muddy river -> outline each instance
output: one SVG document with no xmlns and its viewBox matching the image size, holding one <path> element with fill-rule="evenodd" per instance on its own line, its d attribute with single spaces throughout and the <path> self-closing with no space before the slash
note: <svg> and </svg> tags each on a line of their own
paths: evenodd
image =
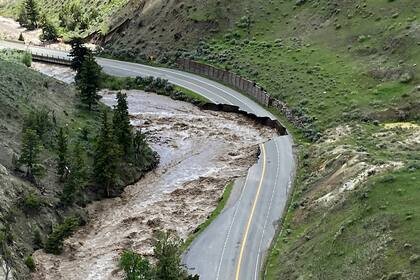
<svg viewBox="0 0 420 280">
<path fill-rule="evenodd" d="M 191 104 L 171 100 L 170 98 L 140 91 L 128 91 L 129 110 L 133 125 L 145 133 L 153 149 L 159 153 L 161 160 L 159 167 L 134 185 L 127 187 L 121 197 L 93 203 L 88 208 L 90 221 L 72 237 L 66 240 L 64 253 L 60 256 L 48 255 L 39 250 L 35 254 L 38 272 L 34 275 L 34 279 L 84 279 L 119 279 L 117 264 L 119 256 L 123 249 L 130 248 L 145 255 L 152 254 L 152 235 L 157 230 L 171 230 L 184 239 L 199 225 L 204 222 L 210 213 L 214 210 L 226 184 L 232 179 L 246 175 L 248 169 L 257 159 L 258 145 L 274 136 L 274 131 L 246 120 L 242 116 L 221 112 L 203 111 Z M 102 101 L 109 106 L 115 105 L 115 94 L 111 92 L 104 92 Z"/>
</svg>

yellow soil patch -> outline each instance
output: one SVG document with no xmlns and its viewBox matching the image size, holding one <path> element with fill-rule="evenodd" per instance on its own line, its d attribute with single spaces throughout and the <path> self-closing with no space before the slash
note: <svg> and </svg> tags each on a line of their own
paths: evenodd
<svg viewBox="0 0 420 280">
<path fill-rule="evenodd" d="M 408 129 L 413 129 L 420 128 L 420 126 L 414 123 L 406 122 L 398 122 L 396 123 L 387 123 L 382 126 L 387 129 L 399 128 Z"/>
</svg>

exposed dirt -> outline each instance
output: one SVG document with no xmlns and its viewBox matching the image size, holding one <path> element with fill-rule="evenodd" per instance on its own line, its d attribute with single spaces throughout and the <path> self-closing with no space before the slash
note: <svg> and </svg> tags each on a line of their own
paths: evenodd
<svg viewBox="0 0 420 280">
<path fill-rule="evenodd" d="M 152 254 L 151 242 L 154 231 L 162 229 L 175 231 L 181 238 L 186 238 L 196 227 L 202 223 L 215 208 L 227 182 L 237 177 L 245 175 L 249 167 L 257 160 L 258 144 L 264 142 L 275 135 L 273 130 L 245 121 L 242 116 L 219 112 L 202 111 L 190 104 L 171 100 L 167 97 L 136 91 L 128 91 L 129 110 L 134 125 L 146 133 L 152 146 L 161 156 L 161 162 L 158 168 L 134 185 L 128 186 L 121 197 L 94 203 L 88 207 L 90 218 L 89 223 L 65 242 L 65 252 L 60 256 L 47 255 L 41 251 L 34 253 L 38 270 L 33 279 L 118 279 L 117 264 L 119 254 L 125 248 L 131 248 L 145 255 Z M 115 104 L 115 94 L 104 93 L 103 103 L 111 106 Z"/>
<path fill-rule="evenodd" d="M 26 28 L 21 27 L 18 22 L 17 22 L 13 19 L 5 17 L 0 16 L 0 39 L 18 40 L 18 39 L 21 33 L 22 34 L 26 42 L 30 43 L 28 42 L 39 44 L 40 42 L 39 37 L 41 33 L 41 30 L 39 29 L 31 31 L 27 31 Z"/>
</svg>

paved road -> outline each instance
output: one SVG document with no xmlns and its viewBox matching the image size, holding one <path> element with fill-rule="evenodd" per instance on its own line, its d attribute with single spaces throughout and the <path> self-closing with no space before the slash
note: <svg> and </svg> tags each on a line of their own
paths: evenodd
<svg viewBox="0 0 420 280">
<path fill-rule="evenodd" d="M 232 194 L 224 210 L 217 218 L 192 244 L 184 256 L 184 263 L 192 273 L 200 275 L 200 279 L 207 280 L 238 280 L 259 279 L 262 262 L 274 236 L 277 225 L 285 207 L 295 166 L 292 148 L 292 139 L 288 136 L 280 136 L 260 146 L 261 153 L 259 160 L 249 171 L 247 177 L 236 181 Z M 223 85 L 196 75 L 180 71 L 106 59 L 98 58 L 98 62 L 106 73 L 118 76 L 153 76 L 167 79 L 172 83 L 194 91 L 217 103 L 236 105 L 245 111 L 260 116 L 268 116 L 274 120 L 274 116 L 252 100 L 237 92 Z M 26 47 L 22 44 L 0 41 L 0 46 L 21 49 L 26 49 L 34 53 L 59 57 L 67 57 L 67 53 L 55 50 L 32 46 Z"/>
</svg>

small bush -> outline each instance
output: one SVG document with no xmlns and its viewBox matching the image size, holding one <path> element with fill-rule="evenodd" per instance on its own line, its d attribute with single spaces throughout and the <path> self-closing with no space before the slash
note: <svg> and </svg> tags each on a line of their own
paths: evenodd
<svg viewBox="0 0 420 280">
<path fill-rule="evenodd" d="M 28 256 L 25 260 L 25 264 L 32 272 L 35 271 L 36 267 L 34 260 L 32 256 Z"/>
<path fill-rule="evenodd" d="M 40 232 L 38 229 L 35 229 L 33 233 L 34 233 L 33 239 L 34 249 L 35 250 L 36 250 L 40 249 L 44 247 L 44 243 Z"/>
<path fill-rule="evenodd" d="M 30 67 L 32 63 L 32 54 L 27 52 L 25 52 L 22 57 L 22 63 L 26 65 L 28 67 Z"/>
<path fill-rule="evenodd" d="M 31 210 L 35 210 L 39 208 L 42 204 L 43 202 L 41 198 L 37 195 L 33 193 L 28 193 L 23 199 L 23 206 L 24 210 L 30 211 Z"/>
</svg>

